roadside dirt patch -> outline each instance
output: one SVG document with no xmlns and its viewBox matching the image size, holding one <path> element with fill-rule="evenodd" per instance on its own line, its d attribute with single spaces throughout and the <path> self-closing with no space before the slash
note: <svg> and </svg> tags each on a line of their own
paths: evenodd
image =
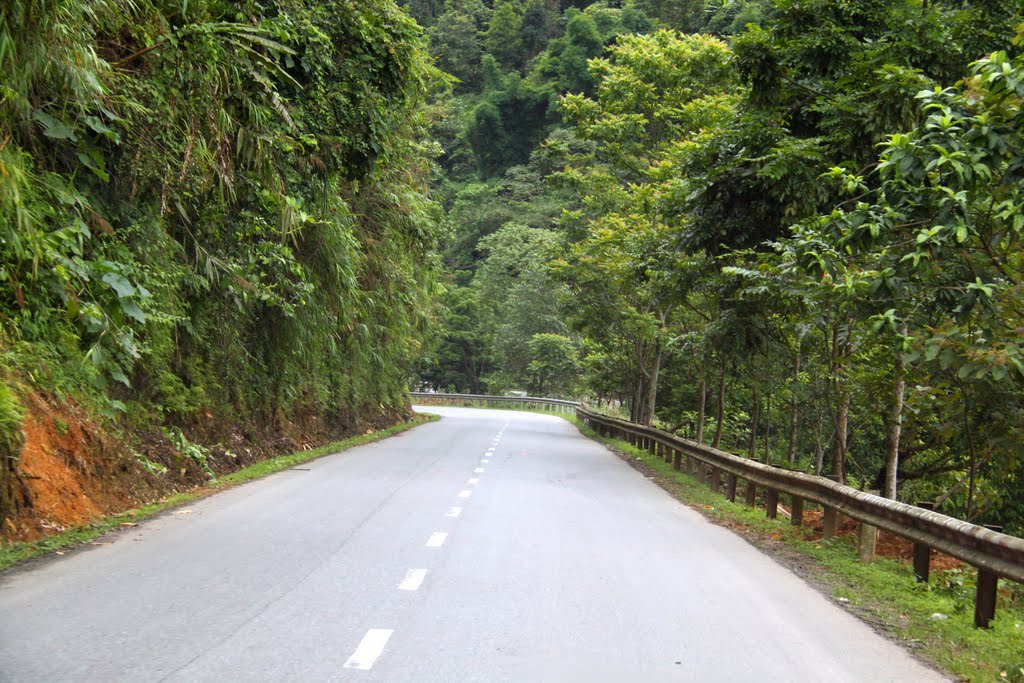
<svg viewBox="0 0 1024 683">
<path fill-rule="evenodd" d="M 359 419 L 353 415 L 317 415 L 312 411 L 299 411 L 291 421 L 277 415 L 271 425 L 239 421 L 237 416 L 204 414 L 179 429 L 190 444 L 203 444 L 206 453 L 201 458 L 185 456 L 160 429 L 128 431 L 115 436 L 73 402 L 49 400 L 33 392 L 24 397 L 23 444 L 14 473 L 14 509 L 4 518 L 0 509 L 0 541 L 30 541 L 90 523 L 98 518 L 132 509 L 174 494 L 205 485 L 213 476 L 228 474 L 265 458 L 313 448 L 360 433 L 369 433 L 406 420 L 409 410 L 394 409 Z"/>
<path fill-rule="evenodd" d="M 58 408 L 33 393 L 25 401 L 26 412 L 23 424 L 25 440 L 17 465 L 14 515 L 6 520 L 2 536 L 8 540 L 31 540 L 87 523 L 108 512 L 134 506 L 144 498 L 158 492 L 159 488 L 136 463 L 129 452 L 87 419 L 75 404 L 67 403 Z"/>
<path fill-rule="evenodd" d="M 913 558 L 913 543 L 909 540 L 898 536 L 888 531 L 880 530 L 876 546 L 876 555 L 880 557 L 897 560 L 910 565 Z M 931 565 L 932 571 L 940 571 L 950 569 L 961 569 L 967 567 L 962 561 L 940 552 L 932 550 Z M 823 538 L 822 512 L 818 510 L 807 510 L 804 514 L 804 526 L 813 531 L 816 538 Z M 856 520 L 840 515 L 837 526 L 837 535 L 843 537 L 855 537 L 858 532 L 859 524 Z"/>
</svg>

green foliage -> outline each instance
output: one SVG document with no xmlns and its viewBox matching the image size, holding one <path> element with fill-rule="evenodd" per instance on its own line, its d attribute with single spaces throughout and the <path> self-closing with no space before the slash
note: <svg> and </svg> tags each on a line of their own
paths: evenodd
<svg viewBox="0 0 1024 683">
<path fill-rule="evenodd" d="M 534 86 L 513 73 L 496 80 L 482 103 L 475 109 L 473 120 L 467 129 L 466 136 L 478 161 L 480 177 L 486 179 L 499 175 L 511 166 L 526 163 L 532 151 L 542 140 L 549 121 L 549 93 L 546 88 Z"/>
<path fill-rule="evenodd" d="M 198 464 L 209 476 L 215 475 L 210 466 L 208 460 L 210 453 L 208 449 L 201 445 L 189 441 L 179 428 L 171 427 L 164 430 L 164 434 L 178 452 Z"/>
<path fill-rule="evenodd" d="M 527 341 L 527 348 L 530 358 L 528 369 L 530 380 L 527 386 L 531 395 L 542 396 L 572 396 L 579 373 L 579 356 L 576 344 L 571 338 L 561 335 L 549 333 L 536 333 Z"/>
<path fill-rule="evenodd" d="M 0 382 L 0 525 L 6 520 L 14 505 L 14 475 L 24 437 L 22 431 L 23 409 L 16 397 L 5 382 Z"/>
<path fill-rule="evenodd" d="M 171 7 L 157 3 L 108 0 L 96 3 L 10 2 L 0 7 L 0 320 L 5 364 L 43 389 L 64 392 L 114 419 L 185 425 L 200 416 L 238 416 L 264 426 L 282 426 L 289 419 L 328 415 L 342 425 L 367 412 L 403 404 L 408 367 L 419 351 L 435 313 L 435 242 L 440 210 L 429 198 L 426 183 L 434 148 L 424 141 L 423 103 L 444 80 L 429 61 L 420 28 L 391 0 L 310 2 L 295 0 L 237 6 L 207 0 Z M 180 446 L 202 462 L 201 454 L 185 442 Z"/>
<path fill-rule="evenodd" d="M 520 45 L 498 44 L 486 18 L 477 27 L 492 37 L 476 90 L 463 90 L 445 122 L 444 199 L 449 229 L 442 247 L 460 294 L 445 357 L 436 368 L 453 386 L 483 385 L 496 390 L 537 386 L 529 344 L 536 334 L 570 339 L 584 391 L 629 409 L 633 419 L 654 419 L 771 462 L 818 473 L 833 472 L 869 489 L 900 481 L 899 498 L 940 500 L 942 510 L 1019 530 L 1024 517 L 1021 493 L 1021 401 L 1019 225 L 1021 215 L 1019 46 L 1011 45 L 1015 26 L 1024 21 L 1023 2 L 750 1 L 666 4 L 652 1 L 616 7 L 601 3 L 501 5 L 502 23 L 518 20 Z M 552 263 L 538 270 L 528 236 L 551 230 Z M 667 26 L 731 36 L 730 41 L 658 29 Z M 543 288 L 532 290 L 513 274 L 516 264 Z"/>
<path fill-rule="evenodd" d="M 524 48 L 521 34 L 523 17 L 517 2 L 510 0 L 498 0 L 494 4 L 488 27 L 483 36 L 483 46 L 487 53 L 497 59 L 505 69 L 517 69 L 521 68 L 524 56 Z"/>
<path fill-rule="evenodd" d="M 473 17 L 452 7 L 440 16 L 429 32 L 430 49 L 439 68 L 458 79 L 457 92 L 469 92 L 479 86 L 481 76 L 480 65 L 482 53 L 477 25 Z"/>
</svg>

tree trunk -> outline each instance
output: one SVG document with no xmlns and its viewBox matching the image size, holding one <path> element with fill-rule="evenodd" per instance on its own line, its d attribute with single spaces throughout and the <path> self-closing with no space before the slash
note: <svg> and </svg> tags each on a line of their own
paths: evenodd
<svg viewBox="0 0 1024 683">
<path fill-rule="evenodd" d="M 848 333 L 844 334 L 839 323 L 834 323 L 832 330 L 832 347 L 830 357 L 831 380 L 835 407 L 834 424 L 835 430 L 832 453 L 832 472 L 842 484 L 846 482 L 845 464 L 847 448 L 847 437 L 850 402 L 850 395 L 844 381 L 845 369 L 845 363 L 850 354 L 850 344 Z"/>
<path fill-rule="evenodd" d="M 815 435 L 815 476 L 821 476 L 824 464 L 824 447 L 821 441 L 821 437 L 820 430 L 816 430 Z"/>
<path fill-rule="evenodd" d="M 790 464 L 795 463 L 796 456 L 798 429 L 798 411 L 797 388 L 799 384 L 799 376 L 801 364 L 801 355 L 798 350 L 795 361 L 794 368 L 794 377 L 793 386 L 791 391 L 792 395 L 790 405 L 790 428 L 787 458 Z"/>
<path fill-rule="evenodd" d="M 699 389 L 698 406 L 698 418 L 696 430 L 696 442 L 703 445 L 703 439 L 706 405 L 707 376 L 706 372 L 702 372 Z"/>
<path fill-rule="evenodd" d="M 832 453 L 832 472 L 842 484 L 846 482 L 845 462 L 847 446 L 847 435 L 850 400 L 849 394 L 844 391 L 837 398 L 838 402 L 836 420 L 836 430 Z"/>
<path fill-rule="evenodd" d="M 966 518 L 971 519 L 974 501 L 976 481 L 978 466 L 971 424 L 967 394 L 962 384 L 960 385 L 963 404 L 964 432 L 969 459 L 969 480 L 966 513 Z"/>
<path fill-rule="evenodd" d="M 897 482 L 901 432 L 906 380 L 905 379 L 905 363 L 902 348 L 897 353 L 895 367 L 895 377 L 893 401 L 890 415 L 889 438 L 885 469 L 886 469 L 884 495 L 888 498 L 895 500 L 897 496 Z M 902 331 L 903 337 L 907 335 L 908 331 L 905 325 Z"/>
<path fill-rule="evenodd" d="M 713 448 L 718 448 L 722 437 L 723 430 L 725 399 L 725 386 L 726 378 L 725 374 L 726 366 L 726 362 L 723 356 L 721 362 L 718 387 L 718 397 L 716 411 L 716 429 L 712 445 Z"/>
<path fill-rule="evenodd" d="M 633 392 L 630 403 L 630 421 L 635 422 L 640 422 L 640 413 L 644 392 L 644 380 L 641 374 L 636 379 L 634 383 Z"/>
<path fill-rule="evenodd" d="M 753 459 L 755 455 L 758 426 L 760 415 L 760 399 L 756 390 L 753 393 L 753 406 L 749 441 L 748 446 L 748 451 L 747 455 L 748 459 Z"/>
<path fill-rule="evenodd" d="M 660 367 L 662 358 L 662 350 L 660 340 L 656 346 L 656 350 L 653 361 L 653 366 L 649 374 L 645 409 L 643 419 L 643 423 L 646 427 L 652 425 L 655 412 Z"/>
<path fill-rule="evenodd" d="M 770 453 L 771 421 L 771 393 L 769 393 L 766 399 L 766 411 L 764 445 L 764 464 L 770 464 Z"/>
</svg>

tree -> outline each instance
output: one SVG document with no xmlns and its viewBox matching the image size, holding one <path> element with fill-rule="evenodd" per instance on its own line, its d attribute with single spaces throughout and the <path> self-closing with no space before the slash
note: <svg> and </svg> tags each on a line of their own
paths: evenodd
<svg viewBox="0 0 1024 683">
<path fill-rule="evenodd" d="M 561 240 L 554 231 L 534 228 L 513 222 L 507 224 L 494 234 L 482 239 L 478 247 L 487 255 L 480 264 L 473 282 L 481 304 L 480 325 L 485 342 L 494 360 L 489 382 L 493 386 L 504 388 L 536 386 L 539 376 L 529 368 L 538 357 L 531 350 L 529 341 L 539 334 L 563 335 L 567 331 L 564 323 L 558 285 L 551 280 L 545 265 L 557 250 Z M 557 374 L 558 382 L 567 381 L 564 374 Z"/>
<path fill-rule="evenodd" d="M 635 418 L 649 425 L 654 418 L 659 374 L 669 336 L 669 319 L 685 294 L 675 286 L 674 267 L 682 258 L 671 248 L 671 217 L 664 212 L 664 200 L 672 183 L 666 162 L 668 152 L 676 145 L 729 115 L 735 88 L 726 44 L 703 36 L 682 36 L 663 30 L 649 36 L 621 37 L 608 59 L 594 61 L 592 71 L 599 78 L 595 98 L 568 94 L 561 103 L 568 119 L 575 123 L 577 136 L 596 142 L 595 152 L 562 177 L 587 194 L 583 210 L 566 216 L 565 227 L 579 230 L 581 236 L 556 271 L 572 285 L 583 310 L 578 325 L 606 345 L 626 343 L 632 346 L 632 411 Z"/>
<path fill-rule="evenodd" d="M 483 44 L 485 51 L 496 58 L 505 69 L 512 70 L 521 69 L 524 59 L 524 48 L 521 34 L 523 18 L 519 4 L 510 0 L 497 0 L 487 29 L 483 37 Z"/>
<path fill-rule="evenodd" d="M 431 53 L 435 56 L 437 67 L 459 79 L 455 89 L 457 93 L 471 92 L 477 89 L 480 84 L 482 51 L 476 23 L 471 15 L 453 7 L 446 10 L 438 19 L 428 32 Z"/>
<path fill-rule="evenodd" d="M 571 396 L 579 374 L 579 361 L 577 348 L 573 340 L 566 336 L 548 333 L 539 333 L 533 335 L 528 342 L 527 347 L 531 359 L 528 368 L 530 375 L 530 382 L 528 386 L 530 393 L 537 396 Z"/>
</svg>

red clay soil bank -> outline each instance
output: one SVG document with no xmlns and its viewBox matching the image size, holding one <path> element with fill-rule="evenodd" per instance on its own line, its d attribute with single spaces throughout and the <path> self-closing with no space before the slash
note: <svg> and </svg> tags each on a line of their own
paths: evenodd
<svg viewBox="0 0 1024 683">
<path fill-rule="evenodd" d="M 84 410 L 72 402 L 49 402 L 33 392 L 22 400 L 25 410 L 23 429 L 25 440 L 16 469 L 15 512 L 0 525 L 0 541 L 28 541 L 155 501 L 175 492 L 191 489 L 207 482 L 211 476 L 199 463 L 177 452 L 160 431 L 127 433 L 116 437 L 88 418 Z M 398 409 L 363 418 L 348 414 L 325 416 L 301 411 L 290 421 L 279 415 L 274 425 L 262 427 L 204 413 L 186 431 L 192 441 L 210 445 L 207 466 L 220 476 L 262 459 L 336 441 L 356 433 L 368 433 L 406 420 L 409 411 Z M 136 452 L 167 472 L 157 475 L 145 469 Z"/>
<path fill-rule="evenodd" d="M 4 525 L 2 536 L 9 540 L 29 540 L 87 523 L 105 514 L 124 510 L 139 504 L 147 497 L 157 493 L 157 488 L 128 452 L 79 415 L 73 403 L 59 411 L 34 394 L 30 394 L 25 401 L 26 412 L 23 424 L 24 442 L 17 468 L 16 498 L 18 510 Z"/>
</svg>

